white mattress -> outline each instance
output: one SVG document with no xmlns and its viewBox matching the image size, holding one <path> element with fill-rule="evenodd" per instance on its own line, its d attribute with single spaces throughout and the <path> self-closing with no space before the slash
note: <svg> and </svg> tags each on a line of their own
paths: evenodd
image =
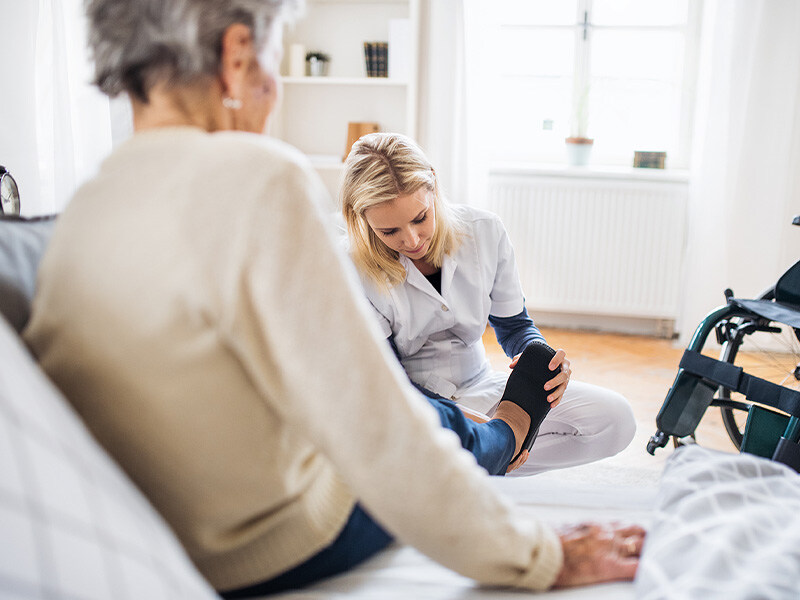
<svg viewBox="0 0 800 600">
<path fill-rule="evenodd" d="M 269 597 L 285 599 L 326 599 L 331 598 L 373 600 L 470 600 L 502 598 L 517 598 L 528 595 L 523 592 L 478 587 L 475 582 L 437 564 L 412 548 L 396 544 L 351 572 L 322 582 L 303 590 Z M 492 478 L 493 485 L 500 491 L 511 498 L 527 512 L 554 525 L 592 520 L 597 521 L 613 520 L 647 526 L 650 522 L 656 491 L 655 486 L 639 487 L 558 480 L 558 471 L 533 477 L 515 478 Z M 633 584 L 619 582 L 580 588 L 553 591 L 535 596 L 570 600 L 625 600 L 634 597 Z"/>
</svg>

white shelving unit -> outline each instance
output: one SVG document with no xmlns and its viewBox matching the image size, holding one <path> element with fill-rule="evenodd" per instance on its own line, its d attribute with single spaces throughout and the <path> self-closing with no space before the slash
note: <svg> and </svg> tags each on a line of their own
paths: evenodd
<svg viewBox="0 0 800 600">
<path fill-rule="evenodd" d="M 386 78 L 344 77 L 291 77 L 285 76 L 281 78 L 284 85 L 302 85 L 317 86 L 340 85 L 365 86 L 374 87 L 392 87 L 397 86 L 407 88 L 408 82 L 401 80 L 394 80 Z"/>
<path fill-rule="evenodd" d="M 281 70 L 284 89 L 282 106 L 272 121 L 272 134 L 298 148 L 310 157 L 332 196 L 337 194 L 347 138 L 348 122 L 378 122 L 381 131 L 393 131 L 416 137 L 417 125 L 417 74 L 419 39 L 419 0 L 308 0 L 305 16 L 284 36 L 284 59 Z M 367 78 L 363 44 L 367 41 L 389 41 L 390 21 L 394 19 L 409 19 L 408 68 L 406 77 Z M 289 77 L 290 48 L 293 43 L 302 44 L 307 52 L 316 51 L 327 54 L 330 58 L 327 75 L 320 77 Z"/>
</svg>

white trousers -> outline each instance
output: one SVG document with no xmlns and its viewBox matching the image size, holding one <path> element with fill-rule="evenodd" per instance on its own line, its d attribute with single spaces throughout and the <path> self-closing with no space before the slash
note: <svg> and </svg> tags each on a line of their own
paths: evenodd
<svg viewBox="0 0 800 600">
<path fill-rule="evenodd" d="M 548 413 L 541 426 L 527 462 L 509 476 L 526 476 L 550 470 L 585 464 L 615 455 L 627 447 L 633 439 L 636 429 L 635 419 L 629 402 L 620 394 L 606 388 L 578 381 L 571 380 L 560 403 Z M 488 376 L 455 399 L 458 403 L 490 415 L 498 403 L 509 375 L 492 371 Z"/>
</svg>

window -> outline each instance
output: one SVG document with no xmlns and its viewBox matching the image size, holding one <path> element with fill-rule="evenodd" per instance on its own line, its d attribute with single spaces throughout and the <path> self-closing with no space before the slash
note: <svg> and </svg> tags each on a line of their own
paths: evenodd
<svg viewBox="0 0 800 600">
<path fill-rule="evenodd" d="M 564 163 L 565 155 L 564 139 L 571 136 L 594 138 L 591 163 L 595 165 L 632 165 L 634 151 L 667 151 L 667 167 L 684 168 L 688 167 L 700 7 L 697 0 L 501 0 L 493 3 L 494 15 L 488 34 L 489 64 L 493 66 L 488 88 L 490 107 L 489 152 L 492 162 Z"/>
</svg>

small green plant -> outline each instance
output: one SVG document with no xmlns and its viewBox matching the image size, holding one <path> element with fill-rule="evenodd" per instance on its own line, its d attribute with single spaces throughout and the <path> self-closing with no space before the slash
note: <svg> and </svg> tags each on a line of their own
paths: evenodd
<svg viewBox="0 0 800 600">
<path fill-rule="evenodd" d="M 313 52 L 308 52 L 305 57 L 306 61 L 316 60 L 322 62 L 327 62 L 331 59 L 327 54 L 320 52 L 315 51 Z"/>
</svg>

